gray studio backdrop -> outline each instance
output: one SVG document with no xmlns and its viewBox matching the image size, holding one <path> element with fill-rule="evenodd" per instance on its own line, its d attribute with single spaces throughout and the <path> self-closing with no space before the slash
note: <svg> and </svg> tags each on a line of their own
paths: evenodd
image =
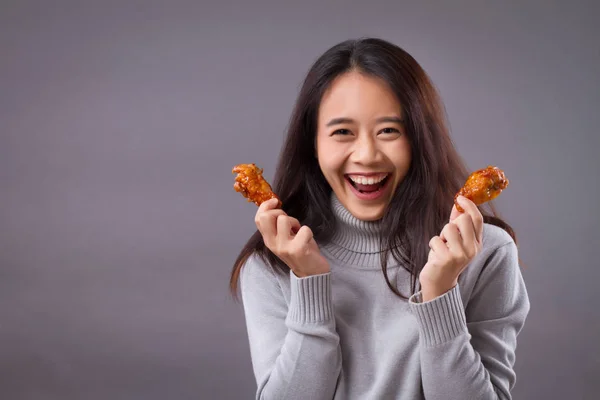
<svg viewBox="0 0 600 400">
<path fill-rule="evenodd" d="M 341 1 L 253 2 L 105 1 L 5 1 L 0 2 L 0 398 L 9 400 L 142 399 L 251 399 L 255 389 L 242 310 L 227 294 L 228 274 L 238 251 L 253 230 L 254 207 L 233 191 L 232 165 L 242 162 L 258 162 L 271 180 L 288 118 L 303 75 L 319 54 L 340 40 L 368 35 L 383 37 L 404 47 L 418 59 L 437 84 L 446 103 L 455 142 L 472 170 L 492 163 L 504 168 L 512 184 L 496 204 L 518 233 L 532 309 L 518 345 L 516 399 L 593 399 L 600 388 L 598 212 L 600 97 L 600 29 L 597 20 L 600 8 L 595 1 L 363 1 L 351 6 Z"/>
</svg>

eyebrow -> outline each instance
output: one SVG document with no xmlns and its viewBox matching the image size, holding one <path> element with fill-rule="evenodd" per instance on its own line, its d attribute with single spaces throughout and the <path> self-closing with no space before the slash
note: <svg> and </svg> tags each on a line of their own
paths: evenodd
<svg viewBox="0 0 600 400">
<path fill-rule="evenodd" d="M 386 123 L 384 122 L 402 124 L 405 122 L 402 118 L 396 116 L 385 116 L 387 117 L 382 117 L 377 119 L 376 122 L 379 123 Z M 335 118 L 329 121 L 326 126 L 329 127 L 334 125 L 345 124 L 350 124 L 355 122 L 354 120 L 350 118 L 346 118 L 342 117 L 343 118 Z"/>
</svg>

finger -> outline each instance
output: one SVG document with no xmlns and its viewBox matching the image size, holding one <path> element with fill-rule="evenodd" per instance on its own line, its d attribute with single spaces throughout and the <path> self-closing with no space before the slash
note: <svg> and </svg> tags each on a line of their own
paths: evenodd
<svg viewBox="0 0 600 400">
<path fill-rule="evenodd" d="M 287 216 L 283 215 L 279 215 L 276 222 L 277 226 L 277 231 L 275 237 L 276 248 L 279 252 L 280 256 L 285 256 L 289 255 L 289 251 L 290 249 L 289 245 L 291 237 L 291 221 Z"/>
<path fill-rule="evenodd" d="M 461 236 L 457 225 L 453 223 L 447 223 L 444 227 L 441 234 L 445 237 L 446 241 L 446 245 L 450 251 L 453 255 L 458 256 L 464 253 L 464 247 L 462 241 L 463 240 Z"/>
<path fill-rule="evenodd" d="M 447 243 L 447 239 L 445 235 L 445 231 L 444 233 L 443 229 L 439 236 L 441 240 L 445 243 Z"/>
<path fill-rule="evenodd" d="M 289 240 L 293 236 L 295 229 L 296 231 L 300 228 L 300 224 L 296 218 L 290 217 L 286 215 L 279 215 L 277 218 L 277 230 L 276 234 L 278 238 L 283 238 L 281 239 Z"/>
<path fill-rule="evenodd" d="M 430 248 L 437 256 L 442 257 L 448 254 L 449 250 L 445 242 L 438 236 L 435 236 L 430 240 L 429 245 Z"/>
<path fill-rule="evenodd" d="M 439 237 L 441 238 L 443 242 L 447 243 L 447 238 L 445 233 L 444 228 L 446 228 L 446 224 L 440 233 Z"/>
<path fill-rule="evenodd" d="M 299 221 L 295 218 L 291 217 L 289 217 L 291 224 L 291 231 L 294 235 L 297 234 L 297 233 L 301 227 L 301 225 Z"/>
<path fill-rule="evenodd" d="M 449 220 L 449 222 L 453 222 L 456 218 L 463 214 L 462 212 L 458 211 L 458 210 L 455 203 L 452 208 L 451 213 Z"/>
<path fill-rule="evenodd" d="M 268 200 L 263 202 L 258 208 L 258 212 L 263 212 L 269 210 L 275 209 L 278 205 L 279 204 L 279 200 L 275 198 L 272 198 Z"/>
<path fill-rule="evenodd" d="M 482 215 L 475 203 L 463 196 L 459 196 L 457 200 L 466 213 L 470 215 L 472 219 L 474 225 L 476 237 L 479 243 L 482 241 L 483 231 L 483 227 L 484 223 Z"/>
<path fill-rule="evenodd" d="M 470 250 L 468 253 L 471 254 L 475 249 L 475 245 L 477 240 L 476 235 L 474 223 L 470 215 L 471 214 L 463 214 L 454 221 L 453 223 L 457 226 L 461 236 L 464 248 Z"/>
<path fill-rule="evenodd" d="M 278 205 L 277 199 L 270 199 L 262 203 L 258 208 L 255 214 L 255 222 L 258 227 L 260 220 L 264 220 L 266 215 L 269 215 L 268 212 L 277 210 L 279 216 L 279 214 L 284 211 L 275 207 Z"/>
<path fill-rule="evenodd" d="M 294 242 L 298 245 L 304 245 L 309 243 L 313 238 L 313 233 L 311 229 L 307 226 L 305 225 L 300 227 L 294 239 Z"/>
<path fill-rule="evenodd" d="M 284 211 L 280 209 L 274 209 L 261 212 L 257 212 L 255 219 L 256 225 L 258 229 L 264 237 L 273 238 L 276 236 L 277 228 L 277 218 L 281 215 L 286 215 Z"/>
<path fill-rule="evenodd" d="M 428 253 L 427 262 L 431 262 L 436 259 L 436 254 L 431 248 Z"/>
</svg>

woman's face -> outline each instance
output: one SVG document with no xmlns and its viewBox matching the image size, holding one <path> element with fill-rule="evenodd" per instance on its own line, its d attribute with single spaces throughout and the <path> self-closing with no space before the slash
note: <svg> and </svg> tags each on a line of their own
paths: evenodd
<svg viewBox="0 0 600 400">
<path fill-rule="evenodd" d="M 327 181 L 342 204 L 352 215 L 361 220 L 370 221 L 381 219 L 396 189 L 405 177 L 409 169 L 411 161 L 411 150 L 402 120 L 403 113 L 400 103 L 384 81 L 355 72 L 349 72 L 338 77 L 324 94 L 319 108 L 316 147 L 318 163 Z"/>
</svg>

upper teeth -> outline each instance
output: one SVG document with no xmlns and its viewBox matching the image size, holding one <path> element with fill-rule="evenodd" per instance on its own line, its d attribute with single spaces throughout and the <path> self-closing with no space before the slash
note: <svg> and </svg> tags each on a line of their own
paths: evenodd
<svg viewBox="0 0 600 400">
<path fill-rule="evenodd" d="M 382 175 L 371 176 L 367 177 L 358 175 L 350 175 L 349 178 L 354 182 L 360 184 L 366 185 L 370 185 L 375 184 L 380 182 L 387 177 L 388 174 L 380 174 Z"/>
</svg>

